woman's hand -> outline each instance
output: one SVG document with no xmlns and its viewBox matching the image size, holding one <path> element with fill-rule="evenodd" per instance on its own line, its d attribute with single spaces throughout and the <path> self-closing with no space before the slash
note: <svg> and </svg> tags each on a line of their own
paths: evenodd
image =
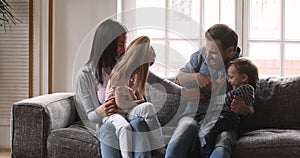
<svg viewBox="0 0 300 158">
<path fill-rule="evenodd" d="M 254 112 L 253 108 L 252 107 L 247 105 L 242 98 L 238 97 L 239 96 L 234 95 L 234 98 L 231 103 L 231 110 L 238 115 L 247 117 L 252 115 Z"/>
<path fill-rule="evenodd" d="M 107 99 L 103 104 L 96 109 L 97 116 L 98 115 L 102 117 L 110 116 L 111 115 L 115 113 L 116 113 L 117 106 L 116 105 L 115 100 L 112 96 L 111 98 Z"/>
</svg>

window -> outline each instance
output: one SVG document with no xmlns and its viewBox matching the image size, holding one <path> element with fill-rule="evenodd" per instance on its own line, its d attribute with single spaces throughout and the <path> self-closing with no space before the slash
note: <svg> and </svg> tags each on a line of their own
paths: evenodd
<svg viewBox="0 0 300 158">
<path fill-rule="evenodd" d="M 130 8 L 157 7 L 166 11 L 159 13 L 153 13 L 148 16 L 154 17 L 153 24 L 159 21 L 161 28 L 148 28 L 146 29 L 140 28 L 135 32 L 135 36 L 142 35 L 147 35 L 151 37 L 158 56 L 156 64 L 151 69 L 163 76 L 171 76 L 177 73 L 178 69 L 189 60 L 189 56 L 194 52 L 202 45 L 204 40 L 203 36 L 206 30 L 215 23 L 224 23 L 236 30 L 239 35 L 239 46 L 242 48 L 244 56 L 248 56 L 258 65 L 260 72 L 260 77 L 279 76 L 292 76 L 300 74 L 300 23 L 294 16 L 300 14 L 300 1 L 294 0 L 245 0 L 241 1 L 237 0 L 136 0 L 130 4 Z M 192 26 L 188 27 L 189 18 L 199 25 L 200 29 Z M 136 15 L 136 23 L 139 23 L 139 19 L 149 19 L 145 17 L 138 18 L 140 15 Z M 173 11 L 177 11 L 181 13 L 176 15 L 171 13 Z M 175 32 L 169 31 L 175 28 L 180 31 Z"/>
<path fill-rule="evenodd" d="M 255 61 L 259 67 L 261 77 L 272 76 L 292 76 L 300 74 L 300 33 L 299 29 L 300 23 L 296 21 L 294 15 L 298 15 L 299 13 L 300 2 L 296 0 L 247 0 L 245 4 L 248 10 L 246 18 L 246 23 L 248 23 L 245 30 L 249 30 L 245 34 L 244 40 L 246 44 L 243 50 L 247 50 L 249 57 Z"/>
<path fill-rule="evenodd" d="M 11 0 L 7 1 L 11 6 L 13 14 L 23 22 L 16 25 L 11 24 L 11 28 L 7 27 L 7 31 L 0 29 L 0 126 L 8 126 L 10 123 L 10 115 L 12 104 L 15 102 L 29 97 L 30 89 L 29 83 L 30 81 L 29 64 L 30 66 L 29 40 L 29 0 Z"/>
<path fill-rule="evenodd" d="M 132 1 L 121 5 L 128 7 L 122 9 L 125 10 L 131 8 L 135 8 L 136 10 L 134 18 L 130 18 L 131 23 L 123 19 L 123 23 L 127 26 L 135 25 L 134 33 L 134 37 L 142 35 L 148 35 L 152 40 L 153 46 L 157 53 L 156 63 L 151 67 L 151 70 L 163 77 L 175 76 L 181 66 L 182 67 L 189 59 L 191 54 L 197 51 L 202 44 L 203 44 L 205 31 L 212 25 L 216 23 L 225 23 L 234 29 L 236 24 L 235 17 L 236 0 L 165 0 L 136 0 L 134 4 Z M 128 14 L 123 11 L 123 15 L 128 15 Z M 156 7 L 154 8 L 144 8 L 146 7 Z"/>
</svg>

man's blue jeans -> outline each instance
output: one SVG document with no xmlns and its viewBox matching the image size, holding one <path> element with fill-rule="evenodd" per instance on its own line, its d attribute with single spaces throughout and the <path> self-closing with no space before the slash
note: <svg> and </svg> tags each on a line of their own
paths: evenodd
<svg viewBox="0 0 300 158">
<path fill-rule="evenodd" d="M 184 117 L 182 118 L 181 118 L 172 136 L 167 148 L 166 154 L 165 158 L 171 158 L 194 157 L 199 157 L 200 153 L 200 146 L 199 142 L 197 144 L 196 141 L 199 141 L 198 137 L 198 130 L 200 126 L 201 125 L 195 120 L 191 117 Z M 231 154 L 231 149 L 237 139 L 237 135 L 236 132 L 222 132 L 221 134 L 217 136 L 216 140 L 216 144 L 214 149 L 210 157 L 211 158 L 230 158 Z"/>
<path fill-rule="evenodd" d="M 101 149 L 101 153 L 103 158 L 121 158 L 121 154 L 119 148 L 119 142 L 118 138 L 115 133 L 116 129 L 112 123 L 106 123 L 101 126 L 97 132 L 98 136 L 99 141 L 100 139 L 101 145 L 100 143 Z M 138 117 L 130 121 L 130 124 L 132 128 L 133 132 L 135 132 L 133 140 L 135 147 L 135 148 L 139 148 L 144 145 L 150 145 L 148 138 L 145 138 L 140 135 L 139 136 L 139 132 L 145 132 L 149 131 L 148 127 L 146 123 L 143 118 Z M 151 151 L 147 151 L 143 152 L 135 152 L 134 155 L 135 158 L 151 158 Z"/>
<path fill-rule="evenodd" d="M 196 150 L 193 145 L 196 141 L 198 141 L 197 137 L 197 133 L 199 126 L 198 122 L 191 117 L 187 116 L 180 119 L 176 128 L 167 147 L 165 158 L 180 158 L 191 157 L 190 152 L 193 147 L 193 151 L 198 151 L 200 150 L 199 146 Z"/>
</svg>

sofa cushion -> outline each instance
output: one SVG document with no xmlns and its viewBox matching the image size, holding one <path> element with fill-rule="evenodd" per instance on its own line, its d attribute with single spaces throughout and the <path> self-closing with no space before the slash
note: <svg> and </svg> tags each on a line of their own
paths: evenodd
<svg viewBox="0 0 300 158">
<path fill-rule="evenodd" d="M 83 125 L 78 124 L 74 124 L 67 128 L 63 128 L 55 130 L 52 131 L 48 137 L 47 142 L 47 149 L 48 157 L 51 158 L 73 158 L 94 157 L 101 158 L 100 149 L 100 144 L 98 140 L 90 130 L 86 129 Z"/>
<path fill-rule="evenodd" d="M 238 141 L 236 145 L 233 153 L 233 157 L 241 157 L 245 158 L 260 157 L 276 157 L 280 158 L 285 157 L 293 158 L 300 157 L 300 130 L 278 129 L 261 129 L 245 133 Z"/>
<path fill-rule="evenodd" d="M 180 105 L 180 99 L 181 99 L 179 95 L 171 94 L 167 93 L 165 88 L 160 84 L 153 84 L 151 85 L 147 84 L 146 95 L 146 99 L 153 104 L 155 109 L 157 113 L 158 118 L 162 126 L 168 125 L 174 126 L 176 121 L 171 121 L 177 118 L 177 120 L 179 116 L 183 111 L 181 110 L 183 110 Z"/>
<path fill-rule="evenodd" d="M 27 99 L 14 103 L 12 108 L 11 127 L 11 135 L 12 157 L 46 157 L 46 149 L 45 145 L 48 134 L 51 130 L 69 126 L 76 118 L 76 110 L 74 104 L 75 104 L 74 93 L 55 93 L 51 94 L 43 95 Z"/>
<path fill-rule="evenodd" d="M 257 129 L 266 128 L 277 128 L 282 129 L 289 128 L 300 129 L 300 116 L 299 118 L 300 110 L 300 76 L 295 77 L 275 78 L 270 78 L 260 79 L 256 91 L 255 105 L 254 109 L 255 111 L 253 116 L 247 119 L 242 119 L 240 126 L 240 132 L 249 131 Z"/>
</svg>

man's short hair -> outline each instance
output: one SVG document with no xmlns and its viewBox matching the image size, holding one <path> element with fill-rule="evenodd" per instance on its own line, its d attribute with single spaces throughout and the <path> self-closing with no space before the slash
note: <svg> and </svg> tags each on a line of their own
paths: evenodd
<svg viewBox="0 0 300 158">
<path fill-rule="evenodd" d="M 236 50 L 238 41 L 238 37 L 237 33 L 228 26 L 225 24 L 215 24 L 207 30 L 205 34 L 205 38 L 208 40 L 220 40 L 221 44 L 221 46 L 223 50 L 224 51 L 231 46 L 235 47 L 234 48 L 234 50 Z"/>
</svg>

